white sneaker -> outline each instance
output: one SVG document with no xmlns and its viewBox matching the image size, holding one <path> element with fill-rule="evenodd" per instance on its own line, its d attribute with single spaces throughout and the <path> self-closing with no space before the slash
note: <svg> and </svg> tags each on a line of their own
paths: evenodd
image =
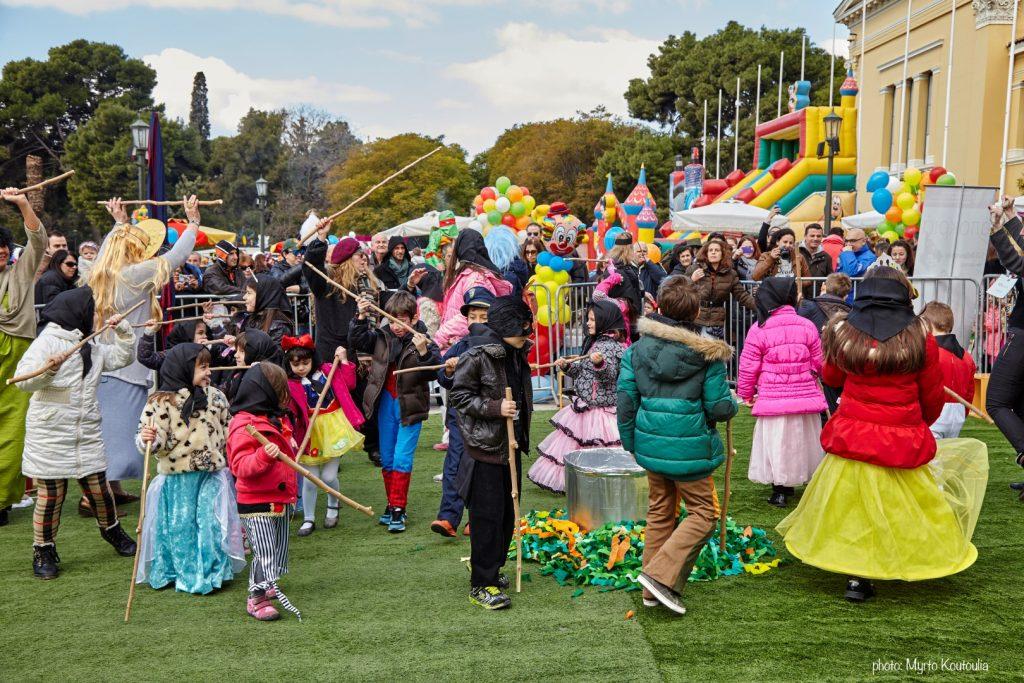
<svg viewBox="0 0 1024 683">
<path fill-rule="evenodd" d="M 439 483 L 443 481 L 443 474 L 436 474 L 438 475 L 434 475 L 433 480 L 435 483 Z"/>
<path fill-rule="evenodd" d="M 25 494 L 20 502 L 12 505 L 12 509 L 21 509 L 29 507 L 35 504 L 33 500 L 29 495 Z"/>
<path fill-rule="evenodd" d="M 645 608 L 651 608 L 656 607 L 660 604 L 658 600 L 653 598 L 642 598 L 642 603 Z"/>
<path fill-rule="evenodd" d="M 635 580 L 657 598 L 657 602 L 679 615 L 686 615 L 686 607 L 681 603 L 679 594 L 674 591 L 671 587 L 662 584 L 645 573 L 641 572 Z"/>
</svg>

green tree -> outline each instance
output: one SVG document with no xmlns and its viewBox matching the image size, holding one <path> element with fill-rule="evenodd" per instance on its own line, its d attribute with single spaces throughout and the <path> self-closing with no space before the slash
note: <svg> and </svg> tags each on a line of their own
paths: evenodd
<svg viewBox="0 0 1024 683">
<path fill-rule="evenodd" d="M 723 176 L 734 168 L 736 78 L 740 77 L 739 167 L 748 169 L 752 163 L 756 96 L 757 66 L 762 64 L 761 122 L 775 117 L 778 99 L 778 65 L 780 51 L 785 51 L 784 86 L 798 80 L 801 44 L 806 32 L 803 28 L 781 30 L 762 28 L 756 31 L 731 20 L 722 30 L 701 39 L 689 31 L 680 36 L 670 36 L 648 60 L 650 75 L 645 79 L 632 79 L 625 94 L 631 116 L 660 124 L 678 136 L 681 150 L 700 145 L 703 125 L 703 102 L 708 101 L 708 140 L 706 165 L 714 175 L 716 152 L 717 101 L 719 89 L 723 92 L 721 144 L 721 172 Z M 807 45 L 805 80 L 812 82 L 811 102 L 814 106 L 828 104 L 830 57 L 824 49 Z M 835 102 L 844 76 L 841 65 L 836 69 Z M 786 109 L 787 90 L 783 87 L 783 113 Z"/>
<path fill-rule="evenodd" d="M 616 194 L 620 201 L 624 201 L 635 184 L 641 165 L 646 167 L 647 184 L 657 204 L 657 213 L 662 222 L 668 219 L 668 177 L 675 167 L 675 155 L 680 151 L 680 142 L 672 136 L 645 128 L 640 128 L 627 138 L 619 140 L 603 154 L 597 162 L 596 175 L 602 178 L 612 175 Z M 596 197 L 590 208 L 597 203 Z"/>
<path fill-rule="evenodd" d="M 371 233 L 419 216 L 431 210 L 452 210 L 462 215 L 466 212 L 476 191 L 463 148 L 452 143 L 379 189 L 336 221 L 336 231 Z M 443 137 L 435 138 L 410 133 L 389 137 L 353 148 L 344 161 L 333 168 L 328 174 L 327 195 L 331 211 L 340 209 L 380 181 L 410 162 L 444 143 Z"/>
<path fill-rule="evenodd" d="M 210 123 L 207 82 L 204 72 L 198 71 L 194 77 L 189 118 L 189 127 L 196 131 L 204 142 L 210 139 L 211 128 Z"/>
<path fill-rule="evenodd" d="M 86 217 L 91 234 L 96 236 L 109 227 L 109 217 L 104 208 L 96 204 L 97 200 L 114 196 L 135 197 L 137 190 L 137 169 L 130 156 L 132 144 L 129 126 L 138 113 L 116 101 L 108 101 L 101 104 L 92 118 L 69 136 L 66 145 L 65 165 L 76 170 L 76 174 L 67 182 L 67 191 L 73 207 Z M 167 189 L 173 191 L 179 184 L 201 175 L 205 167 L 198 134 L 174 119 L 161 119 Z"/>
<path fill-rule="evenodd" d="M 604 188 L 604 175 L 597 170 L 598 161 L 605 152 L 624 140 L 630 139 L 637 130 L 636 126 L 625 124 L 599 109 L 587 114 L 581 114 L 574 118 L 518 125 L 502 133 L 491 148 L 474 159 L 473 167 L 478 187 L 493 184 L 497 177 L 504 175 L 517 184 L 527 187 L 539 203 L 565 202 L 573 212 L 584 221 L 591 220 L 594 207 Z M 638 164 L 632 172 L 634 176 L 639 169 Z"/>
</svg>

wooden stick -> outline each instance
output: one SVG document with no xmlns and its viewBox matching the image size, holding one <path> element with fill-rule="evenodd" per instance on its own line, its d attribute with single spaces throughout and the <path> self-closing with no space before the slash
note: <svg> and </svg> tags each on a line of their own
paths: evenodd
<svg viewBox="0 0 1024 683">
<path fill-rule="evenodd" d="M 14 194 L 25 194 L 29 192 L 38 190 L 49 185 L 59 182 L 75 174 L 75 170 L 71 170 L 55 177 L 47 179 L 39 183 L 23 188 L 16 190 Z"/>
<path fill-rule="evenodd" d="M 153 443 L 148 441 L 146 448 L 142 486 L 140 494 L 140 511 L 136 531 L 137 547 L 134 557 L 128 597 L 124 619 L 125 623 L 129 621 L 134 596 L 142 543 L 141 535 L 145 518 L 147 489 L 150 471 L 150 463 Z"/>
<path fill-rule="evenodd" d="M 553 367 L 557 364 L 557 360 L 552 362 L 543 364 L 531 364 L 530 366 L 532 370 L 538 370 L 545 369 Z M 585 353 L 584 355 L 569 356 L 563 358 L 568 362 L 574 362 L 581 359 L 586 357 Z"/>
<path fill-rule="evenodd" d="M 159 321 L 153 324 L 159 326 L 185 322 L 200 321 L 207 317 L 206 315 L 201 315 L 199 316 L 195 316 Z M 139 328 L 149 326 L 150 322 L 145 322 L 143 323 L 137 323 L 132 325 L 133 328 Z M 231 318 L 231 315 L 221 314 L 212 314 L 211 318 Z"/>
<path fill-rule="evenodd" d="M 970 412 L 974 414 L 978 417 L 984 420 L 989 424 L 995 424 L 993 419 L 986 413 L 978 409 L 972 404 L 948 387 L 944 387 L 945 393 L 961 404 Z"/>
<path fill-rule="evenodd" d="M 227 366 L 221 367 L 215 366 L 211 366 L 210 370 L 214 372 L 225 371 L 229 371 L 246 370 L 252 367 L 252 365 L 237 365 L 233 366 Z"/>
<path fill-rule="evenodd" d="M 38 369 L 23 375 L 12 377 L 5 382 L 8 385 L 24 381 L 38 376 L 52 369 L 58 368 L 69 358 L 80 350 L 93 339 L 112 327 L 104 323 L 102 327 L 86 337 L 62 355 L 58 362 L 48 362 Z M 146 299 L 143 300 L 134 305 L 120 316 L 124 318 L 145 303 L 147 303 Z"/>
<path fill-rule="evenodd" d="M 516 543 L 516 576 L 515 585 L 517 593 L 521 592 L 522 562 L 522 530 L 520 520 L 520 504 L 519 497 L 518 476 L 515 456 L 517 447 L 514 430 L 514 418 L 508 417 L 506 421 L 507 435 L 509 454 L 509 462 L 511 478 L 511 493 L 513 502 L 515 539 Z M 506 387 L 505 396 L 506 401 L 513 401 L 512 387 Z"/>
<path fill-rule="evenodd" d="M 826 400 L 826 406 L 825 413 L 826 411 L 827 420 L 830 420 L 832 416 L 831 412 L 828 406 L 828 402 L 827 397 L 825 394 L 824 386 L 820 378 L 816 376 L 816 381 L 819 389 L 822 393 Z"/>
<path fill-rule="evenodd" d="M 319 478 L 304 467 L 282 453 L 276 458 L 313 483 L 322 490 L 338 500 L 372 518 L 374 513 L 371 507 L 362 505 L 330 487 Z M 269 441 L 250 424 L 245 427 L 247 433 L 251 436 L 265 448 L 270 445 Z"/>
<path fill-rule="evenodd" d="M 400 369 L 394 371 L 395 375 L 407 374 L 415 372 L 428 371 L 438 371 L 445 368 L 447 364 L 442 364 L 438 365 L 422 366 L 417 367 Z"/>
<path fill-rule="evenodd" d="M 125 206 L 132 205 L 172 206 L 183 206 L 184 200 L 173 200 L 169 201 L 151 200 L 124 200 L 120 203 Z M 223 199 L 215 200 L 201 200 L 197 202 L 197 206 L 208 206 L 223 205 Z M 96 204 L 101 205 L 106 205 L 108 201 L 97 201 Z"/>
<path fill-rule="evenodd" d="M 207 300 L 207 301 L 178 305 L 165 308 L 164 310 L 169 312 L 204 306 L 203 305 L 208 301 L 216 305 L 243 305 L 246 303 L 241 300 Z"/>
<path fill-rule="evenodd" d="M 348 296 L 357 301 L 361 298 L 331 278 L 315 266 L 307 262 L 303 264 L 319 275 L 329 284 L 343 292 Z M 404 328 L 412 334 L 422 334 L 408 324 L 396 318 L 371 302 L 369 304 L 370 308 L 382 316 Z"/>
<path fill-rule="evenodd" d="M 336 356 L 333 361 L 327 377 L 324 389 L 320 394 L 317 401 L 312 415 L 308 422 L 306 432 L 298 449 L 296 460 L 302 457 L 311 439 L 313 425 L 321 410 L 323 402 L 332 384 L 333 378 L 341 360 Z"/>
<path fill-rule="evenodd" d="M 557 386 L 558 406 L 560 411 L 563 407 L 563 390 L 564 372 L 561 370 L 559 370 L 556 375 Z"/>
<path fill-rule="evenodd" d="M 720 550 L 725 553 L 726 547 L 726 524 L 727 514 L 731 490 L 731 472 L 734 454 L 732 424 L 730 419 L 726 425 L 726 445 L 727 453 L 723 502 L 720 514 Z"/>
</svg>

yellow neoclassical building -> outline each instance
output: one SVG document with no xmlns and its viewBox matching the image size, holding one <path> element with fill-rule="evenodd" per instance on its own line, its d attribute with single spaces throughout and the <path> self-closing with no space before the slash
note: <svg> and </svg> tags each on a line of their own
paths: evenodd
<svg viewBox="0 0 1024 683">
<path fill-rule="evenodd" d="M 930 168 L 940 164 L 954 173 L 962 184 L 1000 186 L 1008 75 L 1013 41 L 1014 70 L 1012 76 L 1005 186 L 1007 194 L 1024 194 L 1024 55 L 1024 22 L 1018 13 L 1016 40 L 1010 41 L 1015 0 L 843 0 L 834 11 L 835 20 L 850 29 L 850 59 L 854 62 L 860 87 L 861 134 L 859 148 L 858 209 L 870 209 L 864 186 L 871 172 L 880 169 L 898 173 L 908 166 Z"/>
</svg>

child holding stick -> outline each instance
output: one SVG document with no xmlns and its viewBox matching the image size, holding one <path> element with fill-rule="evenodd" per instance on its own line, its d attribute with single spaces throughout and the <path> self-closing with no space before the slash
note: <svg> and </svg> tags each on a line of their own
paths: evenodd
<svg viewBox="0 0 1024 683">
<path fill-rule="evenodd" d="M 148 583 L 157 590 L 171 584 L 180 591 L 204 595 L 220 588 L 245 566 L 245 561 L 233 483 L 228 472 L 225 454 L 226 429 L 229 417 L 227 400 L 219 390 L 210 386 L 210 351 L 201 345 L 187 342 L 176 345 L 165 354 L 161 369 L 158 390 L 150 396 L 140 420 L 136 443 L 143 454 L 151 444 L 151 451 L 157 458 L 157 475 L 147 490 L 145 523 L 140 541 L 140 559 L 137 583 Z"/>
<path fill-rule="evenodd" d="M 294 613 L 301 621 L 301 614 L 278 587 L 279 578 L 288 572 L 288 521 L 292 507 L 296 502 L 298 488 L 294 471 L 278 458 L 296 458 L 293 448 L 292 428 L 286 417 L 290 396 L 285 371 L 273 363 L 261 362 L 246 371 L 230 409 L 232 417 L 228 430 L 227 453 L 230 468 L 236 479 L 237 509 L 252 552 L 247 603 L 247 613 L 259 621 L 271 621 L 279 618 L 280 614 L 270 601 L 277 599 L 285 609 Z M 269 441 L 271 445 L 264 447 L 245 431 L 250 424 Z"/>
<path fill-rule="evenodd" d="M 507 418 L 514 418 L 515 472 L 520 474 L 522 454 L 529 452 L 529 432 L 532 414 L 532 393 L 528 355 L 533 318 L 529 307 L 519 297 L 503 296 L 495 299 L 488 312 L 488 321 L 478 338 L 470 338 L 470 349 L 462 355 L 456 367 L 453 385 L 449 395 L 449 404 L 455 412 L 470 460 L 459 470 L 460 492 L 468 507 L 471 527 L 471 603 L 490 610 L 506 608 L 512 604 L 506 591 L 510 580 L 500 572 L 506 561 L 515 525 L 509 438 L 507 432 Z M 513 394 L 511 402 L 505 398 L 508 387 Z"/>
<path fill-rule="evenodd" d="M 565 493 L 565 455 L 581 448 L 621 446 L 616 419 L 616 385 L 621 360 L 625 350 L 625 321 L 620 308 L 610 300 L 595 300 L 587 312 L 588 336 L 583 345 L 583 357 L 572 362 L 560 357 L 556 365 L 574 380 L 575 395 L 570 403 L 551 418 L 551 424 L 555 429 L 537 446 L 538 458 L 528 473 L 529 479 L 542 488 L 558 493 Z"/>
<path fill-rule="evenodd" d="M 59 559 L 54 545 L 69 478 L 76 479 L 97 519 L 101 535 L 121 556 L 132 557 L 137 545 L 125 532 L 118 521 L 116 507 L 106 479 L 107 460 L 97 400 L 97 390 L 103 373 L 125 368 L 133 361 L 135 339 L 129 322 L 116 314 L 109 322 L 114 324 L 113 343 L 90 342 L 60 365 L 17 385 L 21 390 L 32 394 L 26 419 L 26 431 L 22 468 L 23 474 L 35 480 L 38 491 L 33 518 L 33 573 L 39 579 L 57 578 Z M 16 376 L 44 367 L 49 360 L 59 359 L 94 330 L 95 304 L 91 287 L 85 286 L 59 294 L 41 313 L 42 332 L 31 344 L 17 365 Z"/>
<path fill-rule="evenodd" d="M 423 422 L 429 414 L 430 402 L 428 384 L 436 377 L 433 370 L 396 375 L 394 370 L 436 365 L 440 359 L 438 348 L 424 333 L 426 329 L 419 320 L 415 298 L 407 291 L 400 290 L 393 293 L 383 310 L 402 324 L 391 321 L 379 328 L 372 327 L 367 315 L 371 302 L 365 298 L 359 299 L 356 318 L 352 321 L 349 334 L 350 345 L 358 352 L 369 353 L 373 356 L 362 404 L 364 415 L 376 414 L 380 441 L 382 470 L 388 505 L 378 522 L 392 533 L 404 533 L 406 526 L 406 510 L 414 456 Z M 418 330 L 415 334 L 410 333 L 406 326 Z"/>
<path fill-rule="evenodd" d="M 953 332 L 954 316 L 951 307 L 941 302 L 933 301 L 926 304 L 920 315 L 927 324 L 939 348 L 939 362 L 942 372 L 944 385 L 971 404 L 974 399 L 976 366 L 972 357 L 962 347 Z M 966 408 L 947 393 L 946 402 L 938 419 L 929 428 L 935 439 L 958 438 L 966 418 Z"/>
<path fill-rule="evenodd" d="M 295 438 L 298 443 L 309 443 L 304 452 L 298 454 L 300 462 L 332 488 L 339 488 L 338 472 L 341 456 L 353 449 L 362 447 L 364 437 L 357 430 L 365 421 L 350 395 L 356 384 L 355 364 L 348 362 L 344 346 L 339 346 L 335 353 L 336 370 L 332 377 L 330 364 L 320 362 L 314 342 L 308 334 L 297 338 L 284 336 L 283 345 L 288 363 L 288 384 L 291 397 L 290 408 L 295 423 Z M 298 536 L 309 536 L 314 530 L 318 487 L 308 479 L 302 479 L 302 508 L 304 521 L 298 532 Z M 338 500 L 328 497 L 324 528 L 335 528 L 338 522 L 339 508 Z M 321 409 L 314 422 L 313 417 L 318 404 Z"/>
</svg>

